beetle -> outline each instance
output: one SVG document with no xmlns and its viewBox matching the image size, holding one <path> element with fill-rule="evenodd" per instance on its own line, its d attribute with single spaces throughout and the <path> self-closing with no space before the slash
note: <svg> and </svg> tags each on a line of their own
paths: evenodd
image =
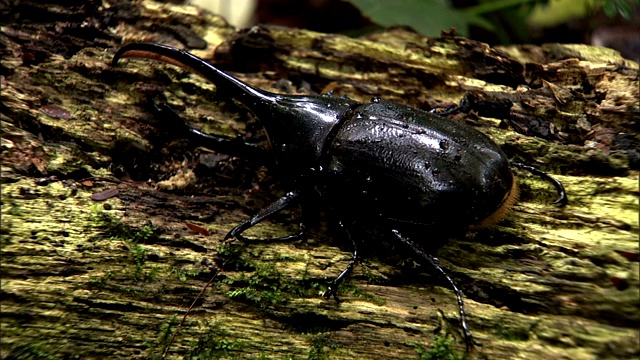
<svg viewBox="0 0 640 360">
<path fill-rule="evenodd" d="M 265 129 L 275 162 L 286 178 L 292 179 L 293 189 L 258 213 L 229 231 L 225 239 L 237 238 L 244 241 L 243 232 L 298 201 L 304 196 L 318 196 L 336 213 L 340 225 L 354 245 L 353 257 L 346 269 L 333 281 L 323 296 L 337 298 L 338 285 L 352 270 L 358 259 L 357 245 L 342 220 L 357 221 L 370 221 L 383 224 L 390 234 L 433 266 L 450 284 L 457 298 L 461 326 L 468 349 L 476 344 L 467 324 L 462 294 L 453 280 L 439 264 L 438 260 L 423 249 L 424 241 L 410 239 L 403 233 L 412 229 L 439 229 L 445 227 L 473 227 L 490 225 L 501 219 L 517 199 L 519 190 L 511 167 L 521 168 L 543 177 L 556 187 L 560 197 L 554 202 L 565 206 L 567 197 L 562 183 L 538 169 L 519 163 L 511 163 L 500 147 L 487 136 L 468 125 L 451 121 L 434 113 L 375 98 L 369 103 L 362 103 L 346 98 L 327 95 L 316 96 L 284 95 L 268 92 L 244 83 L 194 55 L 180 49 L 153 43 L 130 43 L 117 50 L 112 62 L 115 67 L 121 58 L 150 58 L 179 66 L 199 74 L 216 85 L 217 90 L 243 105 L 258 118 Z M 238 153 L 255 153 L 255 146 L 236 139 L 202 133 L 185 124 L 186 131 L 192 140 L 212 144 L 219 148 Z M 163 107 L 165 113 L 171 114 L 170 109 Z M 297 238 L 298 234 L 286 238 Z"/>
</svg>

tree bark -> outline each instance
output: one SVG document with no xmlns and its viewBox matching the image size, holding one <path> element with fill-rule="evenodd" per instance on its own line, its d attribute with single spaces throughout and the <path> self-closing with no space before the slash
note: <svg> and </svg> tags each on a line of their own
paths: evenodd
<svg viewBox="0 0 640 360">
<path fill-rule="evenodd" d="M 1 58 L 2 182 L 1 353 L 4 359 L 45 358 L 161 358 L 185 311 L 219 266 L 223 268 L 189 314 L 167 352 L 167 358 L 368 358 L 401 359 L 423 357 L 603 359 L 638 358 L 640 338 L 638 220 L 638 64 L 609 49 L 578 45 L 492 47 L 448 33 L 430 39 L 399 27 L 357 39 L 266 25 L 236 32 L 222 18 L 192 7 L 141 1 L 130 3 L 113 0 L 72 6 L 21 2 L 2 8 Z M 131 41 L 150 41 L 186 48 L 256 87 L 280 93 L 317 94 L 325 90 L 363 102 L 377 96 L 427 110 L 454 105 L 470 95 L 473 111 L 451 117 L 470 124 L 492 137 L 512 159 L 544 169 L 565 183 L 570 205 L 554 206 L 555 193 L 548 183 L 518 170 L 522 196 L 512 212 L 493 228 L 451 233 L 435 253 L 464 292 L 470 328 L 481 345 L 466 354 L 458 325 L 457 305 L 451 289 L 428 268 L 418 267 L 383 241 L 383 250 L 363 249 L 372 256 L 362 261 L 340 292 L 342 302 L 327 301 L 320 295 L 349 262 L 352 249 L 324 217 L 309 229 L 306 241 L 281 242 L 223 243 L 225 233 L 289 189 L 273 167 L 196 148 L 163 132 L 162 120 L 154 119 L 146 99 L 161 96 L 195 128 L 264 144 L 259 122 L 204 80 L 173 66 L 141 60 L 124 60 L 119 68 L 109 65 L 117 47 Z M 296 210 L 261 224 L 249 233 L 256 238 L 282 236 L 296 231 Z"/>
</svg>

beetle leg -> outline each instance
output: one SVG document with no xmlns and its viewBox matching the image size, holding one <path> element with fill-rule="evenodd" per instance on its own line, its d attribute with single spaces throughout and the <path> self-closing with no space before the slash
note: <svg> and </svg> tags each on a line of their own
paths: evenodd
<svg viewBox="0 0 640 360">
<path fill-rule="evenodd" d="M 261 210 L 255 215 L 248 220 L 236 226 L 226 235 L 224 240 L 227 240 L 231 238 L 236 238 L 245 242 L 247 242 L 249 239 L 243 237 L 241 234 L 248 229 L 254 226 L 268 217 L 281 211 L 299 197 L 300 193 L 299 191 L 291 191 L 286 194 L 265 208 Z M 300 237 L 301 233 L 281 238 L 277 240 L 293 240 Z"/>
<path fill-rule="evenodd" d="M 224 153 L 229 155 L 266 163 L 270 157 L 267 151 L 257 145 L 244 142 L 240 136 L 235 138 L 226 136 L 207 134 L 200 131 L 190 126 L 168 105 L 159 99 L 154 98 L 150 101 L 152 110 L 156 116 L 169 124 L 164 131 L 172 137 L 183 136 L 189 140 L 193 146 L 202 146 L 220 153 Z"/>
<path fill-rule="evenodd" d="M 448 115 L 460 112 L 464 113 L 468 113 L 472 109 L 473 99 L 472 95 L 467 93 L 461 100 L 459 104 L 451 106 L 447 108 L 442 109 L 434 108 L 429 112 L 442 116 Z"/>
<path fill-rule="evenodd" d="M 428 262 L 450 283 L 457 298 L 459 309 L 460 321 L 466 343 L 467 351 L 475 345 L 480 345 L 473 338 L 471 333 L 467 324 L 462 293 L 458 288 L 454 281 L 439 264 L 439 260 L 428 253 L 419 248 L 415 243 L 404 237 L 395 229 L 392 231 L 399 240 L 410 247 L 414 252 Z"/>
<path fill-rule="evenodd" d="M 568 202 L 568 198 L 562 182 L 556 179 L 545 172 L 535 167 L 528 165 L 520 163 L 514 162 L 510 162 L 511 166 L 516 168 L 525 170 L 539 176 L 552 183 L 556 189 L 560 197 L 553 203 L 562 206 L 566 206 Z"/>
<path fill-rule="evenodd" d="M 345 227 L 341 221 L 339 221 L 338 224 L 345 232 L 352 243 L 354 248 L 353 255 L 352 259 L 346 268 L 332 283 L 327 289 L 324 293 L 323 296 L 326 300 L 333 296 L 336 302 L 341 302 L 337 296 L 337 292 L 339 285 L 343 282 L 344 278 L 352 272 L 355 265 L 358 260 L 357 247 L 356 243 L 351 236 L 349 232 Z"/>
</svg>

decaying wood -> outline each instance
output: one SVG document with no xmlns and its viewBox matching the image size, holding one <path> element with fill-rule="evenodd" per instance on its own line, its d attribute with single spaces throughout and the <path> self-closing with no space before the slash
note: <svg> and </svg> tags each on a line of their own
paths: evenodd
<svg viewBox="0 0 640 360">
<path fill-rule="evenodd" d="M 555 45 L 495 48 L 450 34 L 430 39 L 400 28 L 357 39 L 276 27 L 262 27 L 236 32 L 218 17 L 190 7 L 141 2 L 104 1 L 76 7 L 19 3 L 13 23 L 8 16 L 0 34 L 2 149 L 2 266 L 0 350 L 4 358 L 159 358 L 186 309 L 222 259 L 232 259 L 186 320 L 168 353 L 170 358 L 373 358 L 396 359 L 417 358 L 420 345 L 428 353 L 446 337 L 454 338 L 449 351 L 470 358 L 592 359 L 637 358 L 640 321 L 638 277 L 638 64 L 621 58 L 615 51 L 587 46 Z M 159 93 L 196 128 L 227 135 L 245 134 L 247 140 L 263 141 L 257 122 L 203 80 L 171 66 L 139 60 L 124 61 L 117 69 L 109 64 L 116 48 L 129 41 L 153 41 L 181 47 L 205 47 L 193 51 L 259 88 L 285 93 L 317 93 L 327 86 L 337 95 L 365 101 L 375 95 L 425 109 L 453 105 L 468 93 L 476 100 L 473 112 L 453 119 L 472 123 L 502 146 L 509 156 L 548 171 L 565 183 L 571 203 L 563 209 L 551 204 L 556 194 L 548 184 L 521 173 L 522 196 L 514 211 L 495 227 L 454 235 L 435 252 L 464 290 L 471 329 L 482 346 L 465 355 L 458 331 L 456 305 L 452 291 L 430 271 L 382 250 L 360 264 L 342 292 L 343 303 L 328 302 L 319 295 L 350 260 L 350 243 L 320 224 L 311 229 L 308 241 L 222 245 L 225 232 L 276 197 L 284 188 L 273 169 L 190 146 L 162 133 L 162 124 L 149 113 L 146 97 Z M 258 238 L 292 233 L 297 212 L 264 223 L 252 233 Z M 45 21 L 25 21 L 32 13 Z"/>
</svg>

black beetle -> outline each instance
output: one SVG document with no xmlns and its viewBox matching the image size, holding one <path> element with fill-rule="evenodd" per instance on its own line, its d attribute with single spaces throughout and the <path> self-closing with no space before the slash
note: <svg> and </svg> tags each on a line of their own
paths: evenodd
<svg viewBox="0 0 640 360">
<path fill-rule="evenodd" d="M 244 105 L 260 119 L 266 131 L 276 162 L 287 177 L 294 180 L 294 189 L 245 222 L 232 229 L 225 237 L 245 240 L 242 233 L 266 218 L 284 209 L 305 194 L 312 193 L 324 199 L 329 207 L 346 217 L 371 220 L 385 224 L 395 237 L 436 268 L 451 284 L 457 297 L 461 324 L 468 348 L 475 343 L 467 325 L 461 292 L 434 257 L 422 250 L 421 246 L 400 233 L 400 229 L 419 227 L 428 228 L 482 226 L 497 222 L 516 200 L 518 191 L 511 167 L 524 168 L 551 181 L 561 196 L 555 203 L 566 204 L 567 198 L 562 184 L 542 171 L 522 164 L 510 163 L 500 147 L 482 133 L 465 124 L 453 122 L 435 114 L 377 98 L 367 104 L 332 96 L 290 96 L 271 93 L 255 88 L 225 73 L 203 60 L 185 51 L 154 43 L 132 43 L 122 47 L 113 57 L 113 66 L 121 59 L 129 57 L 150 58 L 177 65 L 198 73 L 215 84 L 218 90 Z M 253 146 L 236 139 L 204 134 L 187 126 L 187 131 L 194 140 L 208 142 L 227 150 L 253 151 Z M 327 291 L 324 297 L 336 296 L 337 287 L 358 260 L 354 250 L 353 258 L 345 271 L 337 277 Z"/>
</svg>

